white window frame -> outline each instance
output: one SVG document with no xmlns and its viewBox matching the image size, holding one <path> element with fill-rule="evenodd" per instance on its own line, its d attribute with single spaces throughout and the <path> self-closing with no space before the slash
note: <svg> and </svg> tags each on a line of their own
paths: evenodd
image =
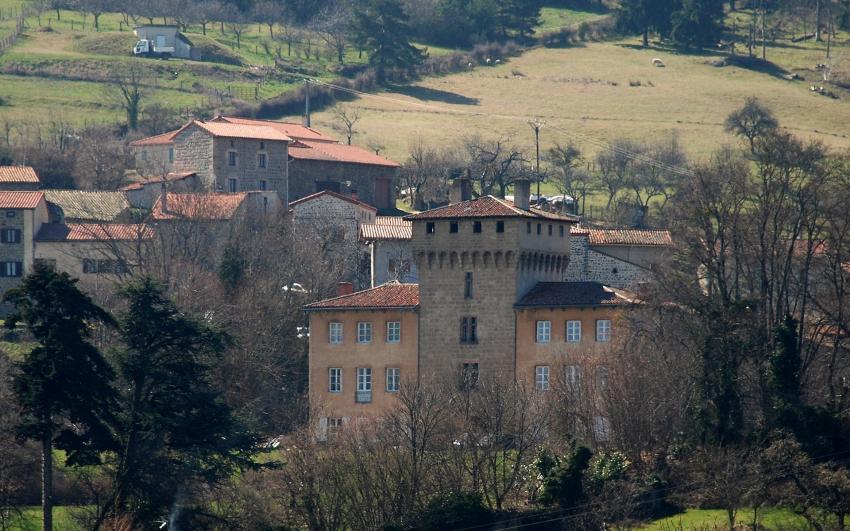
<svg viewBox="0 0 850 531">
<path fill-rule="evenodd" d="M 342 368 L 335 367 L 331 367 L 328 371 L 328 392 L 336 394 L 342 392 Z"/>
<path fill-rule="evenodd" d="M 536 343 L 549 343 L 551 340 L 551 321 L 545 320 L 537 320 L 536 323 Z"/>
<path fill-rule="evenodd" d="M 362 344 L 367 344 L 372 342 L 372 322 L 357 322 L 357 343 Z"/>
<path fill-rule="evenodd" d="M 548 391 L 550 388 L 550 367 L 547 365 L 535 366 L 535 385 L 537 390 L 542 391 Z"/>
<path fill-rule="evenodd" d="M 570 390 L 576 391 L 580 388 L 582 375 L 581 366 L 577 365 L 567 365 L 565 368 L 565 383 Z"/>
<path fill-rule="evenodd" d="M 357 370 L 357 392 L 372 392 L 372 369 L 368 367 L 358 367 Z"/>
<path fill-rule="evenodd" d="M 596 342 L 606 342 L 610 341 L 611 337 L 612 328 L 612 324 L 610 319 L 597 319 L 596 322 Z"/>
<path fill-rule="evenodd" d="M 329 331 L 328 333 L 329 343 L 334 344 L 342 344 L 343 340 L 343 322 L 329 322 Z"/>
<path fill-rule="evenodd" d="M 582 328 L 580 320 L 568 320 L 566 323 L 566 328 L 565 332 L 566 342 L 571 343 L 581 343 Z"/>
<path fill-rule="evenodd" d="M 386 343 L 400 343 L 401 337 L 401 321 L 387 321 L 386 326 Z"/>
<path fill-rule="evenodd" d="M 400 368 L 386 368 L 386 384 L 385 388 L 386 392 L 393 393 L 399 392 L 400 386 Z"/>
<path fill-rule="evenodd" d="M 607 366 L 601 365 L 597 365 L 595 371 L 596 383 L 598 390 L 604 390 L 608 388 L 609 382 L 609 370 Z"/>
</svg>

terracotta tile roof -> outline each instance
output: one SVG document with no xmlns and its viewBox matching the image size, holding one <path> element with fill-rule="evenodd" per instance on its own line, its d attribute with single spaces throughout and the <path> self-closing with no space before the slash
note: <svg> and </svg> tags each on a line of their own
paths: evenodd
<svg viewBox="0 0 850 531">
<path fill-rule="evenodd" d="M 305 306 L 305 310 L 311 311 L 324 310 L 341 310 L 417 308 L 419 304 L 419 284 L 403 284 L 393 281 L 373 288 L 351 294 L 316 302 Z"/>
<path fill-rule="evenodd" d="M 232 219 L 247 196 L 248 192 L 207 194 L 195 193 L 172 193 L 168 192 L 166 198 L 166 211 L 162 210 L 162 197 L 158 198 L 151 209 L 151 217 L 156 220 L 163 220 L 186 219 L 216 221 Z"/>
<path fill-rule="evenodd" d="M 609 287 L 597 282 L 582 281 L 584 282 L 539 282 L 514 306 L 519 308 L 534 307 L 584 307 L 625 305 L 637 302 L 633 296 L 625 291 Z"/>
<path fill-rule="evenodd" d="M 0 209 L 35 209 L 44 197 L 44 193 L 39 191 L 0 191 Z"/>
<path fill-rule="evenodd" d="M 336 139 L 325 135 L 314 129 L 295 123 L 266 120 L 253 119 L 223 116 L 214 117 L 212 121 L 217 121 L 248 125 L 259 125 L 274 128 L 292 139 L 336 143 Z"/>
<path fill-rule="evenodd" d="M 116 192 L 70 190 L 44 190 L 45 198 L 48 202 L 59 207 L 66 218 L 80 220 L 103 221 L 113 221 L 129 210 L 130 205 L 124 193 Z"/>
<path fill-rule="evenodd" d="M 143 224 L 124 224 L 70 223 L 66 224 L 54 223 L 48 223 L 42 225 L 36 237 L 36 241 L 47 242 L 86 241 L 133 241 L 141 239 L 151 239 L 154 234 L 151 228 Z"/>
<path fill-rule="evenodd" d="M 136 147 L 141 146 L 166 145 L 172 144 L 175 135 L 183 129 L 183 128 L 153 136 L 144 138 L 130 142 L 130 146 Z"/>
<path fill-rule="evenodd" d="M 672 238 L 670 232 L 665 230 L 616 229 L 589 229 L 589 243 L 592 245 L 614 245 L 637 246 L 665 246 L 669 247 L 673 245 Z"/>
<path fill-rule="evenodd" d="M 400 167 L 398 163 L 377 155 L 370 151 L 354 146 L 345 144 L 301 140 L 289 146 L 289 155 L 296 160 L 313 160 L 390 167 Z"/>
<path fill-rule="evenodd" d="M 290 202 L 289 206 L 291 207 L 299 205 L 324 196 L 331 196 L 348 202 L 377 212 L 377 209 L 371 205 L 353 198 L 353 197 L 344 195 L 328 190 L 324 190 L 319 192 L 309 195 L 294 201 Z"/>
<path fill-rule="evenodd" d="M 33 168 L 28 166 L 0 166 L 0 183 L 33 183 L 37 184 L 40 183 L 40 179 Z"/>
<path fill-rule="evenodd" d="M 511 202 L 503 199 L 499 199 L 488 195 L 475 199 L 464 201 L 433 209 L 404 217 L 408 220 L 446 219 L 459 218 L 513 217 L 523 217 L 558 221 L 577 222 L 576 216 L 557 214 L 534 208 L 527 210 L 520 209 Z"/>
<path fill-rule="evenodd" d="M 183 128 L 184 129 L 193 124 L 206 131 L 215 137 L 238 138 L 290 142 L 292 139 L 281 132 L 271 127 L 264 125 L 255 125 L 235 124 L 224 122 L 204 122 L 199 120 L 195 120 Z"/>
<path fill-rule="evenodd" d="M 124 191 L 140 190 L 143 189 L 145 185 L 154 184 L 159 184 L 165 182 L 176 182 L 196 175 L 196 172 L 170 172 L 164 176 L 151 178 L 139 181 L 123 187 L 119 190 Z"/>
<path fill-rule="evenodd" d="M 387 216 L 377 216 L 375 224 L 365 224 L 360 226 L 360 239 L 364 241 L 375 241 L 392 240 L 407 241 L 412 239 L 412 222 L 405 220 L 401 217 Z"/>
</svg>

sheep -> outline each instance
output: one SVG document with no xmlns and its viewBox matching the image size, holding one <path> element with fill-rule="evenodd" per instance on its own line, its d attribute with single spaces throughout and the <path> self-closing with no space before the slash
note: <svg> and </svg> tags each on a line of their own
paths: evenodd
<svg viewBox="0 0 850 531">
<path fill-rule="evenodd" d="M 652 64 L 657 67 L 664 67 L 666 66 L 664 62 L 659 58 L 656 57 L 651 59 Z"/>
<path fill-rule="evenodd" d="M 485 62 L 487 65 L 491 64 L 491 58 L 487 57 L 489 58 L 486 58 Z"/>
<path fill-rule="evenodd" d="M 467 66 L 469 68 L 467 69 L 472 69 L 474 65 L 473 64 L 472 62 L 469 62 Z"/>
<path fill-rule="evenodd" d="M 495 59 L 495 64 L 497 65 L 501 64 L 501 62 L 498 58 L 496 61 Z"/>
</svg>

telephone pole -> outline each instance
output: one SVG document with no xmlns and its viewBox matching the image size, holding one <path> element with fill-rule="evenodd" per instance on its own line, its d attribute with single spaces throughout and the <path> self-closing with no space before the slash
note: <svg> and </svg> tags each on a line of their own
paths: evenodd
<svg viewBox="0 0 850 531">
<path fill-rule="evenodd" d="M 305 78 L 305 112 L 304 123 L 305 127 L 311 127 L 310 106 L 310 80 Z"/>
<path fill-rule="evenodd" d="M 537 184 L 537 201 L 539 205 L 540 199 L 540 161 L 539 134 L 540 130 L 546 123 L 539 118 L 529 122 L 529 123 L 535 134 L 536 156 L 536 164 L 535 169 Z"/>
</svg>

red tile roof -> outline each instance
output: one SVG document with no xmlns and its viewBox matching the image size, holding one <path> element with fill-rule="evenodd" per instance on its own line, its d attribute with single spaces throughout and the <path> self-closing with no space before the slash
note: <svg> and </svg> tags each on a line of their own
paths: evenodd
<svg viewBox="0 0 850 531">
<path fill-rule="evenodd" d="M 281 132 L 271 127 L 264 125 L 255 125 L 235 124 L 224 122 L 205 122 L 196 120 L 189 125 L 193 124 L 206 131 L 215 137 L 238 138 L 290 142 L 292 139 Z"/>
<path fill-rule="evenodd" d="M 39 184 L 40 180 L 34 169 L 28 166 L 0 166 L 0 183 L 29 183 Z"/>
<path fill-rule="evenodd" d="M 321 142 L 326 142 L 337 143 L 336 139 L 325 135 L 314 129 L 295 123 L 266 120 L 253 119 L 223 116 L 216 116 L 212 121 L 228 122 L 236 124 L 268 126 L 277 130 L 293 139 Z"/>
<path fill-rule="evenodd" d="M 409 220 L 467 218 L 508 217 L 522 217 L 570 222 L 575 222 L 579 220 L 574 216 L 557 214 L 534 208 L 527 210 L 519 209 L 512 202 L 487 195 L 471 200 L 456 203 L 404 217 Z"/>
<path fill-rule="evenodd" d="M 409 309 L 417 308 L 419 304 L 419 284 L 403 284 L 393 281 L 376 287 L 351 294 L 316 302 L 305 306 L 306 311 L 326 310 L 393 309 Z"/>
<path fill-rule="evenodd" d="M 371 205 L 353 198 L 353 197 L 344 195 L 328 190 L 325 190 L 309 195 L 291 202 L 289 205 L 290 207 L 299 205 L 324 196 L 331 196 L 348 202 L 377 212 L 377 209 Z"/>
<path fill-rule="evenodd" d="M 207 194 L 195 193 L 172 193 L 168 192 L 166 198 L 166 211 L 162 210 L 162 197 L 157 199 L 151 210 L 151 217 L 156 220 L 190 219 L 215 221 L 232 219 L 247 196 L 248 192 Z"/>
<path fill-rule="evenodd" d="M 123 224 L 71 223 L 67 224 L 53 223 L 48 223 L 42 225 L 36 237 L 36 241 L 47 242 L 86 241 L 133 241 L 141 239 L 151 239 L 154 234 L 151 228 L 143 224 Z"/>
<path fill-rule="evenodd" d="M 301 140 L 289 146 L 289 155 L 296 160 L 313 160 L 331 162 L 338 162 L 388 167 L 400 167 L 398 163 L 377 155 L 370 151 L 351 145 L 334 143 Z"/>
<path fill-rule="evenodd" d="M 637 302 L 633 296 L 627 292 L 606 286 L 600 283 L 583 281 L 585 282 L 539 282 L 514 306 L 518 308 L 547 307 L 557 308 L 564 307 L 580 307 L 613 306 L 632 304 Z"/>
<path fill-rule="evenodd" d="M 614 245 L 637 246 L 665 246 L 669 247 L 673 245 L 672 238 L 670 232 L 665 230 L 616 229 L 589 229 L 589 243 L 592 245 Z"/>
<path fill-rule="evenodd" d="M 360 239 L 365 241 L 388 240 L 411 240 L 412 236 L 412 222 L 405 220 L 401 217 L 389 216 L 377 216 L 375 224 L 365 224 L 360 226 Z"/>
<path fill-rule="evenodd" d="M 140 139 L 132 142 L 130 142 L 130 146 L 166 145 L 172 144 L 175 135 L 183 129 L 183 128 L 167 132 L 162 134 Z"/>
<path fill-rule="evenodd" d="M 44 198 L 44 193 L 39 191 L 0 191 L 0 209 L 35 209 Z"/>
</svg>

